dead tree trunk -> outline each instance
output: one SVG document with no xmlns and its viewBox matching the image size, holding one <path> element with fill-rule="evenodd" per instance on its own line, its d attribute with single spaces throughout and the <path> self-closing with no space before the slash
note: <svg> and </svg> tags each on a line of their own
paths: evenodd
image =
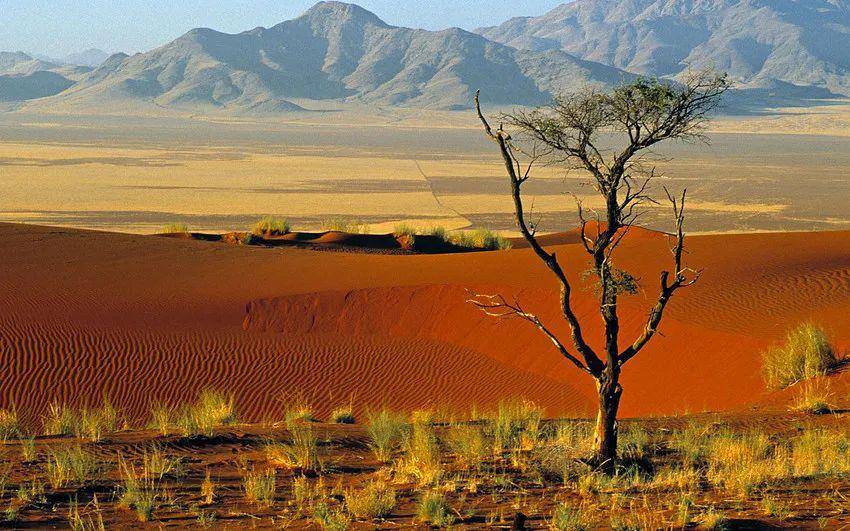
<svg viewBox="0 0 850 531">
<path fill-rule="evenodd" d="M 599 401 L 599 405 L 594 435 L 594 452 L 596 462 L 603 468 L 609 468 L 616 462 L 619 433 L 617 420 L 622 388 L 619 383 L 619 371 L 613 371 L 611 375 L 607 369 L 605 375 L 596 381 Z"/>
</svg>

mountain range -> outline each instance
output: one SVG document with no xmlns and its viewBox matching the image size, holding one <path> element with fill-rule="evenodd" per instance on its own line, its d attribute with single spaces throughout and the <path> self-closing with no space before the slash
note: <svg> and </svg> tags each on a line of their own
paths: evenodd
<svg viewBox="0 0 850 531">
<path fill-rule="evenodd" d="M 729 73 L 741 88 L 772 88 L 815 87 L 850 96 L 850 0 L 577 0 L 558 7 L 543 16 L 514 18 L 497 27 L 482 28 L 475 31 L 492 40 L 525 50 L 562 50 L 580 57 L 640 74 L 675 77 L 688 68 L 712 67 Z"/>
<path fill-rule="evenodd" d="M 850 0 L 575 0 L 539 17 L 515 18 L 500 26 L 470 31 L 454 28 L 436 32 L 392 26 L 358 5 L 322 1 L 301 16 L 269 28 L 257 28 L 233 35 L 203 28 L 196 29 L 157 49 L 131 56 L 116 54 L 93 66 L 70 67 L 20 54 L 0 54 L 0 101 L 30 99 L 29 107 L 87 109 L 144 105 L 183 109 L 262 113 L 302 110 L 324 105 L 361 104 L 441 109 L 467 108 L 477 88 L 488 103 L 530 105 L 545 103 L 555 94 L 588 85 L 607 87 L 640 74 L 674 78 L 689 67 L 711 66 L 729 72 L 744 90 L 761 91 L 769 97 L 850 95 Z"/>
</svg>

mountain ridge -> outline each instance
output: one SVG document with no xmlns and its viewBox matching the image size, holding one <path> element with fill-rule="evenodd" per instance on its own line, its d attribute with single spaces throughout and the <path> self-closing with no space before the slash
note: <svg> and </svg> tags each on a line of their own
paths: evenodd
<svg viewBox="0 0 850 531">
<path fill-rule="evenodd" d="M 640 74 L 675 77 L 689 67 L 699 68 L 709 66 L 726 71 L 744 88 L 778 88 L 783 82 L 798 87 L 817 87 L 850 96 L 850 0 L 577 0 L 558 6 L 540 17 L 515 17 L 498 26 L 479 28 L 475 32 L 490 39 L 516 48 L 529 50 L 560 49 L 579 57 Z"/>
</svg>

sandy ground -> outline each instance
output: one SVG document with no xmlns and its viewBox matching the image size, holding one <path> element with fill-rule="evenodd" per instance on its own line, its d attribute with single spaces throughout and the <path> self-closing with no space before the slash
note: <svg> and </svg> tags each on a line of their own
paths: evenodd
<svg viewBox="0 0 850 531">
<path fill-rule="evenodd" d="M 319 228 L 328 217 L 358 220 L 381 232 L 404 220 L 421 226 L 442 225 L 450 229 L 486 227 L 512 233 L 511 207 L 498 157 L 468 113 L 382 112 L 371 115 L 327 112 L 260 120 L 195 117 L 131 117 L 0 114 L 4 134 L 0 147 L 0 220 L 152 234 L 168 223 L 183 222 L 198 230 L 243 230 L 264 213 L 279 215 L 306 229 Z M 688 229 L 693 232 L 728 232 L 850 229 L 850 201 L 834 200 L 850 197 L 850 141 L 846 135 L 847 106 L 838 104 L 804 109 L 786 109 L 748 117 L 721 117 L 713 124 L 712 145 L 670 145 L 656 155 L 663 175 L 655 187 L 688 188 L 692 198 Z M 544 232 L 557 232 L 576 225 L 574 195 L 587 199 L 591 192 L 583 175 L 557 167 L 542 168 L 525 188 Z M 667 209 L 655 208 L 644 219 L 653 228 L 670 229 Z"/>
<path fill-rule="evenodd" d="M 539 402 L 553 416 L 585 414 L 593 405 L 590 381 L 567 364 L 535 330 L 523 323 L 488 319 L 465 302 L 469 290 L 512 296 L 563 334 L 555 297 L 556 286 L 528 249 L 453 255 L 376 255 L 229 246 L 225 244 L 11 224 L 0 226 L 0 361 L 6 369 L 0 397 L 0 407 L 14 404 L 34 421 L 53 400 L 85 404 L 106 394 L 132 419 L 144 418 L 152 401 L 179 403 L 193 399 L 198 389 L 210 386 L 233 391 L 249 421 L 279 417 L 287 397 L 306 393 L 323 414 L 352 397 L 359 412 L 370 406 L 469 408 L 491 404 L 506 396 L 525 396 Z M 760 378 L 760 353 L 801 321 L 813 320 L 824 325 L 842 350 L 850 337 L 844 316 L 850 288 L 850 237 L 842 232 L 699 236 L 689 239 L 688 263 L 706 269 L 702 281 L 673 302 L 658 339 L 624 371 L 622 414 L 632 416 L 738 409 L 769 400 Z M 641 278 L 641 293 L 624 301 L 622 341 L 636 334 L 657 291 L 657 273 L 669 264 L 668 243 L 660 233 L 638 232 L 623 245 L 620 265 Z M 577 286 L 575 309 L 587 324 L 586 335 L 598 347 L 601 333 L 591 289 L 578 278 L 585 267 L 583 252 L 567 238 L 556 248 Z"/>
</svg>

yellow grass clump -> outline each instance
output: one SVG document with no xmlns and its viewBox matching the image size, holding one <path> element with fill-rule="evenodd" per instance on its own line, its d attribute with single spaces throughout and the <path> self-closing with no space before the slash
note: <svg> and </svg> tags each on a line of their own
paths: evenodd
<svg viewBox="0 0 850 531">
<path fill-rule="evenodd" d="M 763 374 L 765 382 L 770 389 L 781 389 L 786 388 L 798 382 L 824 375 L 837 363 L 836 355 L 827 335 L 824 330 L 811 323 L 806 323 L 795 328 L 788 333 L 784 344 L 769 349 L 763 353 Z"/>
</svg>

